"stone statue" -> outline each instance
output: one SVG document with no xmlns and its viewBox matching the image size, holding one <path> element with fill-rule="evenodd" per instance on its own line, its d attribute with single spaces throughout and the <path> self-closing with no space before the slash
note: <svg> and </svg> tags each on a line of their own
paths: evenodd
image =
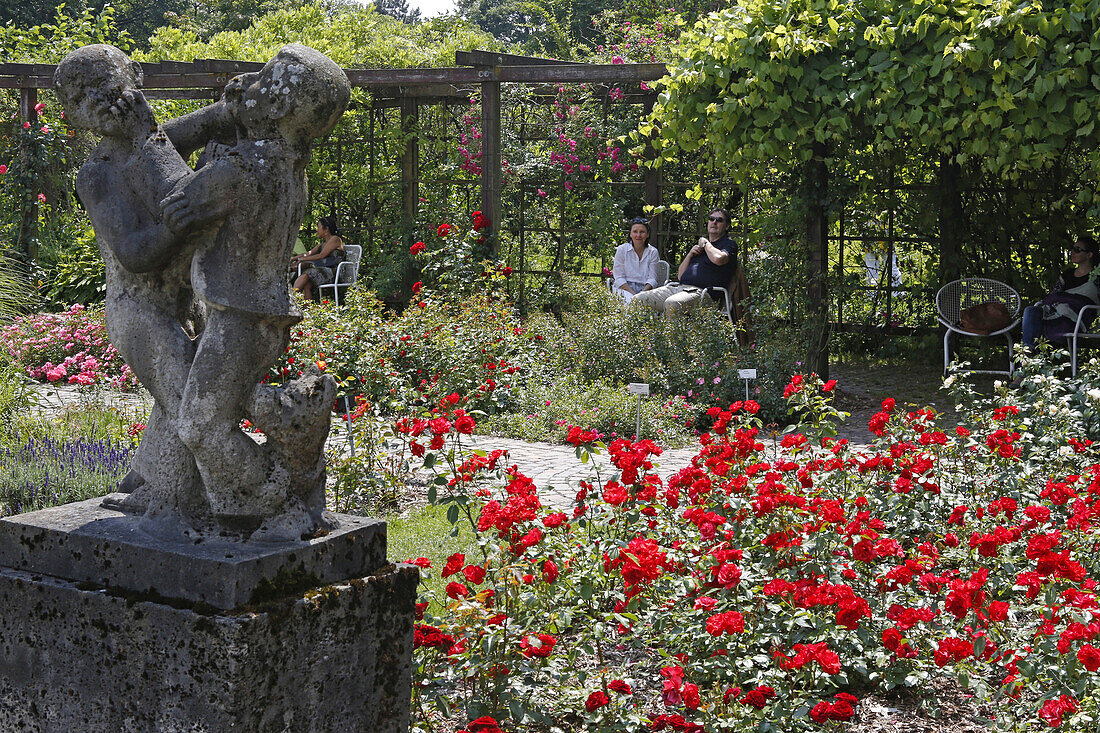
<svg viewBox="0 0 1100 733">
<path fill-rule="evenodd" d="M 213 528 L 239 536 L 275 541 L 297 539 L 324 528 L 324 447 L 336 385 L 330 377 L 312 373 L 280 389 L 259 383 L 288 344 L 290 326 L 300 318 L 290 299 L 284 273 L 307 202 L 305 170 L 312 140 L 332 130 L 351 97 L 347 77 L 335 63 L 314 49 L 291 43 L 260 71 L 233 78 L 217 103 L 159 127 L 139 89 L 141 70 L 112 46 L 89 46 L 69 54 L 57 70 L 56 83 L 71 123 L 101 133 L 103 141 L 78 175 L 78 191 L 91 217 L 108 270 L 108 330 L 116 346 L 157 401 L 133 467 L 145 482 L 123 505 L 143 513 L 150 531 L 187 536 Z M 206 323 L 192 339 L 181 322 L 192 295 L 205 306 Z M 246 417 L 267 435 L 262 446 L 239 427 Z M 180 156 L 206 146 L 194 172 Z"/>
<path fill-rule="evenodd" d="M 139 89 L 142 79 L 141 69 L 114 46 L 92 45 L 70 53 L 56 70 L 55 83 L 70 125 L 99 133 L 103 138 L 77 174 L 76 189 L 89 214 L 106 267 L 106 319 L 109 338 L 154 398 L 154 405 L 133 462 L 132 480 L 145 481 L 127 503 L 136 506 L 166 502 L 175 510 L 188 515 L 202 512 L 203 499 L 193 456 L 178 435 L 177 418 L 182 392 L 196 349 L 185 329 L 180 315 L 190 307 L 190 250 L 185 232 L 170 230 L 163 222 L 159 202 L 192 171 L 160 128 Z"/>
</svg>

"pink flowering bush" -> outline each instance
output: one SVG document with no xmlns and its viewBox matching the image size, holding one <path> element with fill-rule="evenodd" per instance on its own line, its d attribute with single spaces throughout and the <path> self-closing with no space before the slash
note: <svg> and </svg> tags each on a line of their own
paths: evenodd
<svg viewBox="0 0 1100 733">
<path fill-rule="evenodd" d="M 108 339 L 102 309 L 89 309 L 79 304 L 62 313 L 42 313 L 21 317 L 0 328 L 0 346 L 28 376 L 43 382 L 70 384 L 82 386 L 99 385 L 122 390 L 135 389 L 138 384 L 136 377 Z"/>
<path fill-rule="evenodd" d="M 740 401 L 714 410 L 712 431 L 700 437 L 698 455 L 666 481 L 654 471 L 662 450 L 649 440 L 600 443 L 597 432 L 572 426 L 566 438 L 594 471 L 570 501 L 552 500 L 500 451 L 464 453 L 457 404 L 440 404 L 432 414 L 397 425 L 430 465 L 446 467 L 433 484 L 430 498 L 477 534 L 477 554 L 454 554 L 441 568 L 416 559 L 427 577 L 439 573 L 447 589 L 438 596 L 426 589 L 418 608 L 413 730 L 494 729 L 511 732 L 547 728 L 608 732 L 838 730 L 857 720 L 867 692 L 925 688 L 933 677 L 949 677 L 969 695 L 992 706 L 996 730 L 1095 730 L 1100 663 L 1100 613 L 1096 532 L 1100 518 L 1100 454 L 1083 433 L 1083 414 L 1054 390 L 1000 391 L 993 399 L 969 396 L 963 423 L 944 425 L 932 410 L 902 410 L 890 399 L 870 422 L 876 441 L 861 449 L 828 436 L 839 414 L 829 406 L 832 386 L 809 374 L 790 380 L 785 399 L 803 422 L 776 442 L 762 440 L 757 403 Z M 611 455 L 610 473 L 588 459 L 604 451 Z"/>
</svg>

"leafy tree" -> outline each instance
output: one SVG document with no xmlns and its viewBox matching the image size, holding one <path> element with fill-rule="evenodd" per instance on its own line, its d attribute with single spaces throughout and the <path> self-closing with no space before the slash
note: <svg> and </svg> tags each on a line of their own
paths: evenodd
<svg viewBox="0 0 1100 733">
<path fill-rule="evenodd" d="M 410 24 L 418 22 L 421 18 L 421 13 L 419 9 L 410 7 L 407 0 L 375 0 L 374 5 L 376 12 L 396 18 L 405 23 Z"/>
<path fill-rule="evenodd" d="M 199 58 L 219 58 L 266 62 L 287 42 L 298 42 L 318 49 L 346 68 L 392 68 L 453 65 L 455 50 L 490 49 L 499 48 L 499 44 L 489 36 L 453 15 L 434 18 L 410 25 L 388 15 L 379 14 L 372 6 L 329 6 L 318 3 L 278 10 L 259 18 L 250 26 L 240 31 L 224 31 L 204 40 L 194 31 L 173 27 L 161 27 L 149 40 L 148 48 L 134 56 L 139 60 L 153 61 L 164 59 L 190 61 Z"/>
</svg>

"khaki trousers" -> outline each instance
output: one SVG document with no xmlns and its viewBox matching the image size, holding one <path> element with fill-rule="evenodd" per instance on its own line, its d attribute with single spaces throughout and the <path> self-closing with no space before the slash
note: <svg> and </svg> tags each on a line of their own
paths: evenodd
<svg viewBox="0 0 1100 733">
<path fill-rule="evenodd" d="M 686 308 L 694 307 L 699 301 L 702 288 L 678 283 L 673 283 L 637 294 L 633 297 L 632 302 L 643 303 L 657 311 L 671 315 Z"/>
</svg>

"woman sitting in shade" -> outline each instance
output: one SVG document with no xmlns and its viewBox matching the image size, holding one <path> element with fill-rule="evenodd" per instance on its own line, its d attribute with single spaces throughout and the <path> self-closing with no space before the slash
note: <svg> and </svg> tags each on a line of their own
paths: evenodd
<svg viewBox="0 0 1100 733">
<path fill-rule="evenodd" d="M 326 216 L 319 219 L 316 232 L 321 243 L 304 255 L 293 256 L 290 267 L 295 268 L 300 263 L 311 263 L 311 267 L 303 272 L 293 283 L 293 288 L 301 292 L 305 298 L 313 298 L 315 288 L 335 282 L 335 274 L 339 264 L 345 260 L 346 256 L 344 241 L 339 235 L 338 227 L 332 218 Z"/>
<path fill-rule="evenodd" d="M 655 247 L 649 245 L 650 227 L 645 218 L 637 217 L 630 221 L 629 241 L 618 246 L 615 251 L 613 267 L 613 292 L 627 304 L 638 293 L 650 290 L 657 286 L 656 273 L 659 256 Z"/>
<path fill-rule="evenodd" d="M 1028 347 L 1034 346 L 1037 339 L 1041 337 L 1054 342 L 1065 343 L 1067 334 L 1073 333 L 1080 310 L 1087 305 L 1100 305 L 1100 291 L 1096 281 L 1090 277 L 1092 271 L 1100 262 L 1100 249 L 1095 239 L 1089 236 L 1078 236 L 1070 250 L 1069 260 L 1071 267 L 1061 273 L 1050 294 L 1034 305 L 1024 309 L 1022 324 L 1022 336 L 1024 344 Z"/>
</svg>

